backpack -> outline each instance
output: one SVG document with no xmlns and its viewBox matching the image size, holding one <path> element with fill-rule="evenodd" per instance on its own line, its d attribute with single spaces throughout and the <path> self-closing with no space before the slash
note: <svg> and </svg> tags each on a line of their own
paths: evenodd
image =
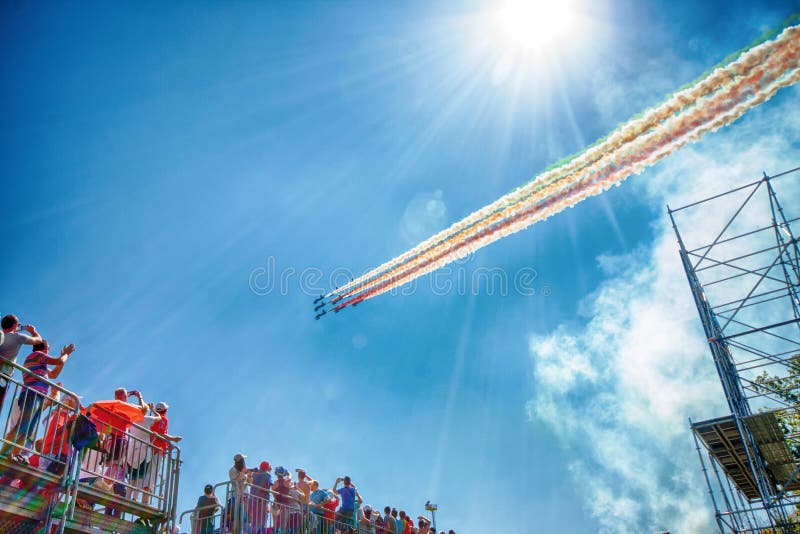
<svg viewBox="0 0 800 534">
<path fill-rule="evenodd" d="M 72 424 L 73 426 L 72 430 L 71 443 L 74 448 L 79 451 L 85 447 L 94 448 L 98 446 L 100 439 L 96 428 L 93 422 L 84 414 L 78 414 L 76 418 Z"/>
</svg>

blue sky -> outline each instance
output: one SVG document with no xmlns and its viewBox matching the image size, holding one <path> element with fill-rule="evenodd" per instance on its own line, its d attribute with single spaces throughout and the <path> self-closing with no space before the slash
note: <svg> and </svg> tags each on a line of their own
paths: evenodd
<svg viewBox="0 0 800 534">
<path fill-rule="evenodd" d="M 664 234 L 664 204 L 704 184 L 724 187 L 797 162 L 797 89 L 790 88 L 740 121 L 607 193 L 483 250 L 458 268 L 469 278 L 477 267 L 500 267 L 510 274 L 533 267 L 535 295 L 434 294 L 426 277 L 411 295 L 381 297 L 317 323 L 298 273 L 317 268 L 328 278 L 337 268 L 361 273 L 531 178 L 551 163 L 580 149 L 697 76 L 798 9 L 796 2 L 575 2 L 581 23 L 534 60 L 506 48 L 493 26 L 492 2 L 427 2 L 117 3 L 5 3 L 0 23 L 3 51 L 0 146 L 4 167 L 0 207 L 7 234 L 0 279 L 0 310 L 34 324 L 54 344 L 76 343 L 77 351 L 61 378 L 89 400 L 109 398 L 117 385 L 140 389 L 147 398 L 171 403 L 171 431 L 184 436 L 181 505 L 189 509 L 206 482 L 224 480 L 233 454 L 242 450 L 253 460 L 306 469 L 326 485 L 349 473 L 369 503 L 420 512 L 426 499 L 440 504 L 439 523 L 460 533 L 487 532 L 481 523 L 491 517 L 497 531 L 513 532 L 522 521 L 544 531 L 584 532 L 673 528 L 677 525 L 708 525 L 711 517 L 695 463 L 664 461 L 688 450 L 686 418 L 718 415 L 706 403 L 719 395 L 690 309 L 688 287 L 658 284 L 681 273 Z M 603 349 L 591 336 L 628 315 L 626 287 L 667 316 L 680 309 L 691 344 L 686 366 L 699 370 L 687 390 L 703 394 L 674 410 L 679 427 L 660 443 L 656 435 L 629 450 L 654 447 L 641 461 L 681 480 L 663 489 L 671 507 L 650 506 L 625 493 L 632 474 L 610 467 L 614 442 L 647 435 L 634 419 L 582 421 L 587 414 L 609 413 L 651 401 L 646 390 L 574 388 L 576 374 L 555 375 L 570 355 L 585 355 L 569 369 L 590 374 Z M 273 258 L 279 273 L 294 269 L 286 291 L 254 291 L 250 279 Z M 708 169 L 722 166 L 731 173 L 704 175 Z"/>
</svg>

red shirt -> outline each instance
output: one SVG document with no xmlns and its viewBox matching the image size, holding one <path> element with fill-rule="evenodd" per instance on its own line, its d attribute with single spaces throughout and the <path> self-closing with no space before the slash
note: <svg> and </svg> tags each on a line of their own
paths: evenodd
<svg viewBox="0 0 800 534">
<path fill-rule="evenodd" d="M 42 447 L 42 454 L 49 456 L 68 455 L 70 450 L 69 431 L 70 413 L 60 410 L 56 417 L 51 417 L 48 424 Z"/>
<path fill-rule="evenodd" d="M 165 414 L 158 414 L 161 416 L 161 420 L 156 420 L 151 426 L 150 430 L 154 433 L 164 435 L 168 432 L 168 420 Z M 163 452 L 167 451 L 169 447 L 169 442 L 152 434 L 150 438 L 152 444 Z"/>
<path fill-rule="evenodd" d="M 325 510 L 324 514 L 324 518 L 326 519 L 335 520 L 335 511 L 339 503 L 339 498 L 333 497 L 328 503 L 324 505 Z"/>
</svg>

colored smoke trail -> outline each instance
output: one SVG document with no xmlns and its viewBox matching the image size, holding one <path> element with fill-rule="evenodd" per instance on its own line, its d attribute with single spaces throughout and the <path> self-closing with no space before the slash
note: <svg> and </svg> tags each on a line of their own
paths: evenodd
<svg viewBox="0 0 800 534">
<path fill-rule="evenodd" d="M 607 138 L 566 163 L 542 174 L 534 180 L 470 215 L 417 246 L 331 293 L 337 310 L 391 290 L 508 235 L 523 229 L 587 198 L 602 192 L 633 174 L 637 174 L 667 155 L 713 131 L 734 121 L 750 109 L 768 100 L 780 89 L 800 80 L 800 25 L 785 29 L 776 39 L 747 50 L 735 61 L 717 69 L 691 87 L 674 95 L 665 102 L 619 128 Z"/>
</svg>

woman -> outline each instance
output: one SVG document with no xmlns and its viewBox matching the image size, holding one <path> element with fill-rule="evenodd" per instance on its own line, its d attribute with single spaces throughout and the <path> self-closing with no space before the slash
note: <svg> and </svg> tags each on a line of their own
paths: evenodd
<svg viewBox="0 0 800 534">
<path fill-rule="evenodd" d="M 362 507 L 362 516 L 359 520 L 359 528 L 358 530 L 359 534 L 376 534 L 375 529 L 374 522 L 373 511 L 370 505 L 366 505 Z"/>
</svg>

